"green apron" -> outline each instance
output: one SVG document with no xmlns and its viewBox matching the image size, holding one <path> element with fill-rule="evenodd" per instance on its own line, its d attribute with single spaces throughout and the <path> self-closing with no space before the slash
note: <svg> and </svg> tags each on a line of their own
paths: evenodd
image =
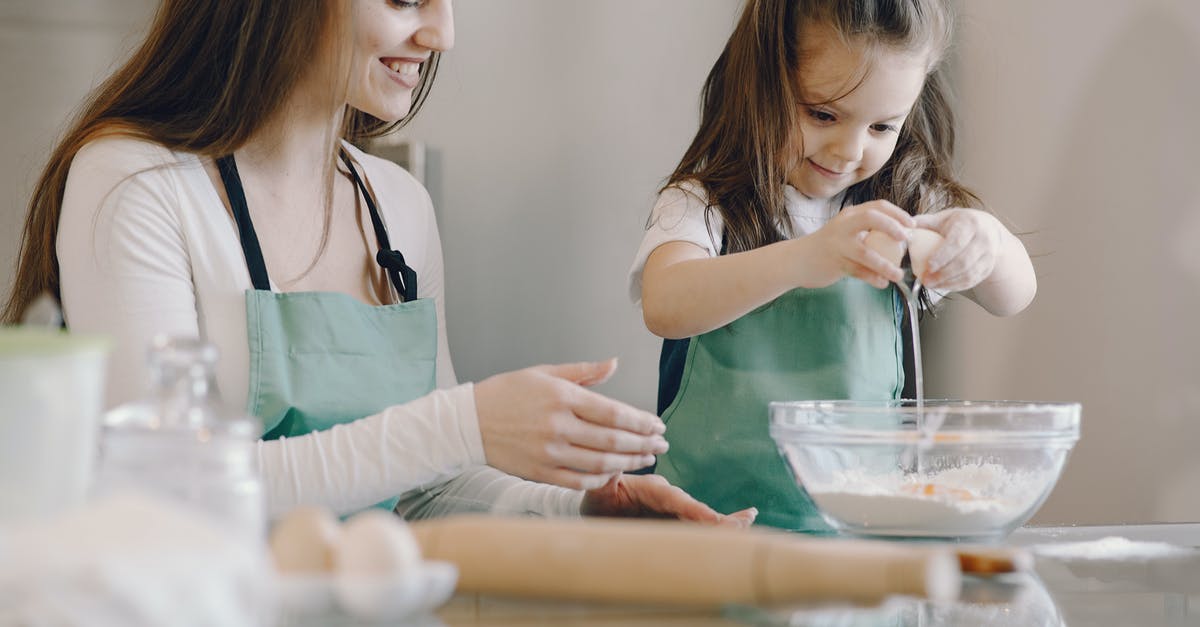
<svg viewBox="0 0 1200 627">
<path fill-rule="evenodd" d="M 435 303 L 430 299 L 417 299 L 417 277 L 399 252 L 390 249 L 387 233 L 373 199 L 345 151 L 341 155 L 369 209 L 380 250 L 376 257 L 403 303 L 380 306 L 367 305 L 346 294 L 319 292 L 273 293 L 232 155 L 216 161 L 231 205 L 254 289 L 245 291 L 249 351 L 249 382 L 247 410 L 263 421 L 263 439 L 298 436 L 373 415 L 390 406 L 411 401 L 434 390 L 436 383 L 437 325 Z M 393 509 L 398 497 L 377 505 Z"/>
<path fill-rule="evenodd" d="M 819 532 L 829 531 L 808 495 L 798 486 L 768 433 L 768 403 L 772 401 L 838 399 L 868 400 L 898 398 L 903 386 L 902 305 L 894 288 L 879 290 L 862 281 L 848 277 L 827 288 L 793 290 L 721 328 L 689 339 L 677 393 L 662 413 L 670 450 L 658 458 L 656 472 L 718 511 L 728 513 L 753 506 L 760 510 L 756 523 L 792 530 Z"/>
</svg>

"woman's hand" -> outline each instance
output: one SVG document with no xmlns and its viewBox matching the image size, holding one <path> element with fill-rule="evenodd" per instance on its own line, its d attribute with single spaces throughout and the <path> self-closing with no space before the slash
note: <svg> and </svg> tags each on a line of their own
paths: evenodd
<svg viewBox="0 0 1200 627">
<path fill-rule="evenodd" d="M 964 291 L 972 288 L 989 278 L 995 270 L 1003 248 L 1004 236 L 1007 232 L 999 221 L 989 213 L 976 209 L 955 208 L 918 216 L 917 224 L 941 234 L 945 240 L 933 251 L 921 281 L 927 288 L 943 291 Z"/>
<path fill-rule="evenodd" d="M 885 288 L 890 282 L 903 280 L 903 272 L 900 267 L 865 242 L 868 232 L 877 231 L 898 242 L 906 241 L 908 230 L 916 225 L 914 219 L 892 203 L 882 200 L 875 200 L 843 209 L 820 229 L 808 237 L 798 239 L 816 247 L 803 265 L 805 275 L 800 282 L 802 287 L 816 288 L 828 286 L 848 275 L 858 278 L 880 289 Z"/>
<path fill-rule="evenodd" d="M 593 489 L 605 485 L 615 474 L 648 466 L 654 461 L 654 455 L 666 452 L 668 445 L 662 434 L 666 428 L 657 416 L 588 390 L 584 387 L 604 382 L 616 370 L 614 359 L 604 362 L 540 366 L 493 376 L 475 385 L 474 391 L 479 424 L 487 463 L 496 468 L 527 479 L 577 489 Z"/>
<path fill-rule="evenodd" d="M 757 516 L 757 510 L 752 508 L 726 515 L 720 514 L 693 498 L 680 488 L 669 484 L 665 478 L 657 475 L 619 475 L 613 477 L 603 487 L 586 492 L 580 508 L 581 515 L 589 516 L 678 518 L 678 519 L 726 526 L 749 527 Z"/>
</svg>

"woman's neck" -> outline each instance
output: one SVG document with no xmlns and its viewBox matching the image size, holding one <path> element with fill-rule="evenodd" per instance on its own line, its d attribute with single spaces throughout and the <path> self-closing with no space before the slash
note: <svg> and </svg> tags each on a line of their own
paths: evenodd
<svg viewBox="0 0 1200 627">
<path fill-rule="evenodd" d="M 340 135 L 345 107 L 344 103 L 334 104 L 327 95 L 315 94 L 302 83 L 294 91 L 292 96 L 279 108 L 279 112 L 265 123 L 236 153 L 240 170 L 248 169 L 254 172 L 257 178 L 288 185 L 296 183 L 325 181 L 335 140 Z"/>
</svg>

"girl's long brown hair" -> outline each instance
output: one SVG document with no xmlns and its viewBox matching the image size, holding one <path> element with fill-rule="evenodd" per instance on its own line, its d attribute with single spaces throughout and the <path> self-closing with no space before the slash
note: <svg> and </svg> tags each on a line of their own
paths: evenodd
<svg viewBox="0 0 1200 627">
<path fill-rule="evenodd" d="M 709 74 L 701 92 L 701 122 L 697 134 L 667 182 L 666 188 L 696 181 L 705 189 L 709 211 L 719 211 L 724 224 L 724 251 L 731 253 L 754 249 L 792 236 L 783 196 L 784 178 L 797 157 L 797 130 L 805 105 L 797 86 L 802 64 L 802 34 L 809 25 L 828 26 L 845 41 L 892 50 L 932 50 L 931 70 L 910 115 L 901 130 L 894 153 L 878 173 L 848 189 L 843 202 L 853 204 L 884 198 L 913 214 L 931 212 L 950 206 L 980 206 L 979 198 L 957 181 L 953 171 L 954 121 L 940 60 L 949 44 L 953 18 L 944 0 L 749 0 L 730 38 Z"/>
<path fill-rule="evenodd" d="M 24 227 L 13 291 L 0 316 L 0 323 L 16 323 L 27 306 L 43 292 L 59 297 L 59 271 L 55 246 L 66 180 L 75 155 L 86 143 L 104 135 L 118 133 L 153 141 L 172 149 L 214 158 L 234 152 L 278 112 L 310 64 L 315 51 L 349 33 L 348 3 L 341 0 L 163 0 L 142 45 L 87 100 L 54 149 L 34 189 Z M 381 135 L 409 122 L 428 95 L 440 56 L 436 51 L 423 66 L 410 113 L 400 121 L 390 124 L 353 109 L 345 117 L 344 128 L 331 130 L 327 190 L 332 188 L 336 137 L 358 139 Z M 321 249 L 325 246 L 330 216 L 327 209 Z M 330 49 L 344 56 L 345 51 L 331 44 Z"/>
</svg>

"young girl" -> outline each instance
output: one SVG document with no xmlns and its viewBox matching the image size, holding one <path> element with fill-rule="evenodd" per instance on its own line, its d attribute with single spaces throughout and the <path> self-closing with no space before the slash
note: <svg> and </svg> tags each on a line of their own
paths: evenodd
<svg viewBox="0 0 1200 627">
<path fill-rule="evenodd" d="M 901 300 L 888 283 L 903 279 L 902 268 L 863 242 L 871 230 L 902 242 L 916 226 L 939 232 L 945 239 L 931 254 L 922 282 L 936 292 L 960 291 L 995 315 L 1016 314 L 1032 300 L 1037 285 L 1025 247 L 979 204 L 952 174 L 953 122 L 940 65 L 950 40 L 952 17 L 942 0 L 750 0 L 703 88 L 700 130 L 659 196 L 631 273 L 631 297 L 641 300 L 646 326 L 663 340 L 658 408 L 668 427 L 669 452 L 658 459 L 657 471 L 719 511 L 758 506 L 758 523 L 799 530 L 825 529 L 809 498 L 796 486 L 768 434 L 767 405 L 772 400 L 897 398 L 902 390 Z"/>
<path fill-rule="evenodd" d="M 263 420 L 259 460 L 271 515 L 279 515 L 298 504 L 316 504 L 344 514 L 404 495 L 404 512 L 419 516 L 466 509 L 555 515 L 661 513 L 716 522 L 723 518 L 660 480 L 621 479 L 621 471 L 642 466 L 666 448 L 659 418 L 584 389 L 610 375 L 614 363 L 550 365 L 497 375 L 474 385 L 456 383 L 444 329 L 441 245 L 429 196 L 414 178 L 393 164 L 360 151 L 349 140 L 382 134 L 412 119 L 430 88 L 440 55 L 454 44 L 450 0 L 393 1 L 164 0 L 142 47 L 92 96 L 53 153 L 31 200 L 14 291 L 0 319 L 12 323 L 39 293 L 59 295 L 71 329 L 114 337 L 107 402 L 117 404 L 139 396 L 148 377 L 142 361 L 151 337 L 159 333 L 207 337 L 221 351 L 216 380 L 225 397 Z M 752 519 L 753 511 L 724 520 L 736 525 Z"/>
</svg>

